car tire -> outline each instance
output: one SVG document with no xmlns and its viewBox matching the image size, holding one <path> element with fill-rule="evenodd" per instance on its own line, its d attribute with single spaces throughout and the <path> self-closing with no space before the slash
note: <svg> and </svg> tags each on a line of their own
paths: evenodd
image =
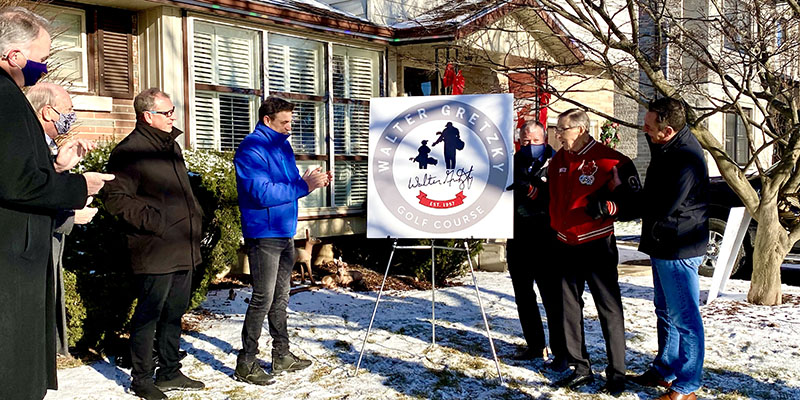
<svg viewBox="0 0 800 400">
<path fill-rule="evenodd" d="M 707 252 L 702 263 L 698 268 L 698 272 L 701 276 L 712 277 L 714 273 L 716 261 L 719 256 L 719 252 L 726 226 L 726 221 L 716 218 L 709 218 L 709 240 L 707 248 Z M 746 236 L 740 249 L 736 257 L 731 273 L 731 277 L 744 274 L 751 269 L 751 259 L 749 255 L 752 251 L 747 250 L 751 248 L 748 237 Z"/>
</svg>

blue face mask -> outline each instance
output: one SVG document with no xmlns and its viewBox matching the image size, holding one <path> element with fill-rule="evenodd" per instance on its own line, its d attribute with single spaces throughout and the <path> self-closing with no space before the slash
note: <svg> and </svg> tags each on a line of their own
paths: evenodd
<svg viewBox="0 0 800 400">
<path fill-rule="evenodd" d="M 545 144 L 541 144 L 537 145 L 528 145 L 519 147 L 522 154 L 534 159 L 537 159 L 541 157 L 543 153 L 545 148 Z"/>
<path fill-rule="evenodd" d="M 76 120 L 76 114 L 74 111 L 69 113 L 59 113 L 59 119 L 56 121 L 54 121 L 54 125 L 58 134 L 63 135 L 67 134 Z M 59 112 L 56 110 L 57 114 Z"/>
<path fill-rule="evenodd" d="M 9 62 L 15 66 L 21 69 L 23 74 L 24 80 L 23 86 L 31 86 L 35 85 L 42 76 L 47 73 L 47 65 L 44 63 L 42 63 L 31 60 L 21 52 L 20 53 L 28 60 L 25 66 L 21 68 L 15 63 L 9 59 Z"/>
</svg>

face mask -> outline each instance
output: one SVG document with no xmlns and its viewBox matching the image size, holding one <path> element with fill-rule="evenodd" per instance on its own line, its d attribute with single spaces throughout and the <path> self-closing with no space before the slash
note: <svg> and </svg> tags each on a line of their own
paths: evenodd
<svg viewBox="0 0 800 400">
<path fill-rule="evenodd" d="M 545 144 L 533 144 L 531 145 L 530 146 L 531 150 L 531 154 L 533 158 L 538 159 L 543 155 L 545 148 Z"/>
<path fill-rule="evenodd" d="M 24 80 L 23 86 L 31 86 L 36 84 L 41 77 L 43 75 L 47 73 L 47 65 L 44 63 L 36 62 L 27 58 L 21 51 L 20 53 L 28 60 L 25 66 L 21 68 L 15 63 L 9 59 L 9 62 L 18 68 L 20 68 L 23 74 Z"/>
<path fill-rule="evenodd" d="M 58 134 L 63 135 L 67 134 L 76 120 L 76 114 L 74 111 L 69 113 L 59 113 L 59 119 L 56 121 L 54 121 L 54 125 Z"/>
</svg>

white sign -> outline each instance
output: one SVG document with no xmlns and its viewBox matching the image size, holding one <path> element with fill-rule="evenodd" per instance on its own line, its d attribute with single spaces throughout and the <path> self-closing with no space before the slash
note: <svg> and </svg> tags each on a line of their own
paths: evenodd
<svg viewBox="0 0 800 400">
<path fill-rule="evenodd" d="M 370 103 L 369 167 L 367 238 L 511 238 L 513 230 L 513 194 L 504 189 L 513 182 L 512 154 L 513 98 L 511 94 L 436 96 L 373 98 Z"/>
</svg>

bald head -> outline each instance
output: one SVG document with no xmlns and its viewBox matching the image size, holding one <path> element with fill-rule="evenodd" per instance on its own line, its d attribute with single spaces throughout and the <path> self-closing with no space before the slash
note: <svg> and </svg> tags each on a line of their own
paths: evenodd
<svg viewBox="0 0 800 400">
<path fill-rule="evenodd" d="M 61 113 L 72 113 L 73 107 L 71 97 L 63 87 L 49 82 L 42 82 L 30 87 L 26 95 L 42 125 L 46 134 L 54 139 L 58 134 L 54 124 L 59 118 Z"/>
<path fill-rule="evenodd" d="M 544 129 L 542 124 L 535 120 L 528 120 L 523 126 L 523 128 L 520 133 L 520 144 L 523 146 L 531 144 L 538 145 L 545 144 Z"/>
</svg>

